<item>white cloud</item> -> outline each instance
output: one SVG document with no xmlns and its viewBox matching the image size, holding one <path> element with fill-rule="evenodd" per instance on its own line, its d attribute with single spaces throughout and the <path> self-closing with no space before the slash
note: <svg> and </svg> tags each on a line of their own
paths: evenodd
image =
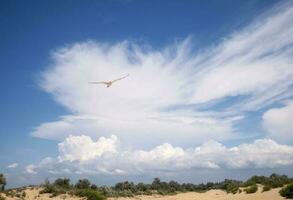
<svg viewBox="0 0 293 200">
<path fill-rule="evenodd" d="M 248 110 L 253 110 L 264 105 L 273 98 L 277 96 L 282 97 L 293 96 L 289 86 L 293 83 L 292 51 L 293 37 L 293 24 L 292 20 L 293 14 L 293 6 L 287 4 L 278 12 L 274 12 L 272 15 L 262 19 L 258 19 L 255 23 L 229 37 L 212 52 L 212 54 L 207 54 L 208 61 L 204 62 L 204 66 L 201 67 L 202 71 L 196 76 L 197 80 L 195 84 L 195 89 L 192 102 L 205 102 L 231 96 L 248 95 L 248 99 L 245 103 L 241 102 L 241 109 Z"/>
<path fill-rule="evenodd" d="M 190 89 L 182 89 L 188 80 L 188 71 L 175 72 L 177 59 L 181 62 L 179 52 L 176 60 L 168 61 L 168 53 L 158 52 L 147 52 L 132 44 L 124 42 L 111 46 L 90 42 L 73 45 L 72 47 L 60 50 L 54 54 L 53 58 L 55 62 L 51 68 L 44 73 L 43 88 L 54 95 L 57 101 L 74 113 L 73 115 L 65 116 L 59 121 L 45 123 L 36 128 L 33 135 L 39 137 L 55 139 L 62 139 L 69 134 L 78 135 L 85 131 L 88 135 L 95 136 L 118 134 L 126 140 L 131 140 L 135 134 L 141 141 L 154 140 L 162 141 L 167 140 L 177 140 L 176 133 L 183 131 L 188 140 L 199 140 L 212 138 L 219 139 L 231 137 L 233 121 L 228 118 L 220 119 L 208 116 L 202 116 L 203 114 L 191 110 L 175 111 L 166 111 L 172 106 L 184 103 Z M 108 89 L 100 85 L 90 85 L 87 81 L 109 79 L 120 76 L 126 73 L 130 73 L 129 77 Z M 127 59 L 130 55 L 135 58 L 136 62 Z M 129 51 L 131 47 L 135 48 L 135 52 Z M 186 43 L 179 49 L 185 49 Z M 149 133 L 155 137 L 148 137 Z"/>
<path fill-rule="evenodd" d="M 57 139 L 61 140 L 70 134 L 73 135 L 80 135 L 84 133 L 94 138 L 105 135 L 105 136 L 114 134 L 119 136 L 125 144 L 134 146 L 136 147 L 148 144 L 156 145 L 167 141 L 178 144 L 188 141 L 194 144 L 195 142 L 199 143 L 204 140 L 215 139 L 221 140 L 233 137 L 232 135 L 233 129 L 232 125 L 242 118 L 224 117 L 220 119 L 202 116 L 203 117 L 196 117 L 180 116 L 180 112 L 177 112 L 178 116 L 172 116 L 169 114 L 158 114 L 147 117 L 144 112 L 141 116 L 136 115 L 132 116 L 126 112 L 124 117 L 119 119 L 114 116 L 113 117 L 91 116 L 65 116 L 59 121 L 46 123 L 37 128 L 33 135 L 44 138 Z M 64 124 L 64 128 L 60 128 L 60 124 Z M 183 133 L 180 135 L 177 133 Z"/>
<path fill-rule="evenodd" d="M 278 141 L 280 141 L 284 143 L 291 143 L 293 140 L 293 102 L 291 101 L 286 103 L 286 105 L 280 108 L 276 108 L 270 109 L 263 114 L 263 126 L 268 133 L 268 136 Z"/>
<path fill-rule="evenodd" d="M 83 161 L 87 161 L 101 156 L 106 153 L 115 153 L 116 151 L 117 136 L 111 136 L 111 138 L 107 139 L 103 137 L 100 138 L 97 142 L 93 142 L 91 138 L 88 136 L 83 135 L 78 137 L 70 136 L 66 138 L 64 142 L 58 144 L 60 156 L 57 158 L 61 161 L 75 161 L 77 160 L 82 162 Z"/>
<path fill-rule="evenodd" d="M 251 25 L 235 33 L 224 40 L 218 45 L 201 53 L 195 54 L 190 51 L 192 47 L 191 40 L 187 39 L 180 43 L 160 49 L 153 49 L 127 41 L 114 44 L 109 44 L 94 42 L 77 43 L 60 49 L 54 52 L 52 56 L 52 62 L 42 76 L 41 85 L 44 90 L 53 95 L 55 100 L 69 110 L 70 114 L 56 121 L 44 123 L 35 128 L 32 135 L 37 137 L 62 140 L 70 135 L 81 135 L 85 133 L 94 138 L 105 136 L 116 135 L 125 143 L 136 147 L 148 144 L 157 145 L 167 142 L 178 145 L 199 143 L 213 139 L 219 141 L 238 138 L 238 134 L 234 127 L 247 110 L 256 110 L 288 98 L 292 97 L 293 92 L 290 87 L 293 83 L 293 55 L 293 9 L 292 4 L 287 4 L 278 10 L 268 14 L 264 18 L 259 18 Z M 233 105 L 228 104 L 227 109 L 222 113 L 217 113 L 213 109 L 199 110 L 201 103 L 208 103 L 222 101 L 234 96 L 243 97 Z M 89 85 L 89 81 L 113 79 L 129 73 L 130 76 L 108 88 L 101 85 Z"/>
<path fill-rule="evenodd" d="M 7 168 L 14 168 L 18 167 L 18 163 L 13 163 L 9 165 L 8 164 Z"/>
<path fill-rule="evenodd" d="M 37 174 L 37 172 L 35 171 L 37 167 L 36 165 L 30 164 L 31 165 L 27 165 L 25 168 L 25 169 L 24 173 L 29 174 Z"/>
<path fill-rule="evenodd" d="M 44 169 L 42 170 L 48 171 L 56 169 L 58 163 L 56 159 L 49 157 L 47 157 L 43 159 L 37 164 L 31 164 L 27 165 L 24 169 L 24 173 L 27 174 L 37 174 L 39 169 Z M 60 168 L 62 169 L 57 169 L 60 170 L 64 171 L 64 167 Z"/>
<path fill-rule="evenodd" d="M 232 168 L 243 168 L 247 167 L 266 168 L 276 168 L 282 166 L 291 166 L 293 163 L 292 156 L 293 146 L 282 145 L 270 139 L 257 139 L 254 143 L 250 144 L 242 144 L 237 147 L 227 149 L 228 153 L 225 155 L 228 155 L 226 161 L 228 166 Z"/>
<path fill-rule="evenodd" d="M 259 139 L 249 144 L 243 144 L 229 148 L 218 142 L 211 140 L 197 147 L 185 149 L 166 143 L 153 148 L 149 150 L 133 149 L 124 149 L 120 148 L 116 137 L 106 138 L 101 138 L 95 142 L 87 136 L 71 136 L 63 142 L 59 144 L 59 159 L 46 158 L 36 165 L 30 165 L 26 167 L 27 173 L 37 173 L 38 170 L 45 170 L 53 174 L 60 174 L 65 173 L 74 174 L 94 174 L 117 175 L 127 175 L 150 174 L 154 172 L 164 173 L 165 172 L 191 171 L 197 169 L 243 169 L 266 168 L 276 168 L 284 166 L 293 166 L 293 147 L 279 144 L 271 139 Z M 65 146 L 70 148 L 62 148 Z M 107 147 L 110 147 L 108 152 Z"/>
</svg>

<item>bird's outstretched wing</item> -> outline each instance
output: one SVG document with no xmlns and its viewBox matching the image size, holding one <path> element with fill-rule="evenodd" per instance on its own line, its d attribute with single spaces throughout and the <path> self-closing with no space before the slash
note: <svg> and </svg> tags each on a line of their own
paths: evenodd
<svg viewBox="0 0 293 200">
<path fill-rule="evenodd" d="M 109 83 L 105 81 L 102 81 L 98 82 L 88 82 L 91 84 L 107 84 Z"/>
<path fill-rule="evenodd" d="M 127 75 L 117 79 L 110 81 L 113 83 L 117 81 L 121 80 L 129 76 L 129 74 L 127 74 Z"/>
</svg>

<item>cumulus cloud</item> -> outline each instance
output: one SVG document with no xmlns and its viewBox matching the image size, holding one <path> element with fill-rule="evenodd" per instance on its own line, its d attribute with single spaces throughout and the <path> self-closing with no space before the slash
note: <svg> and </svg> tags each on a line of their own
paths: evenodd
<svg viewBox="0 0 293 200">
<path fill-rule="evenodd" d="M 278 141 L 285 143 L 291 143 L 293 140 L 293 103 L 292 101 L 285 103 L 285 106 L 278 108 L 274 108 L 270 109 L 263 114 L 263 126 L 268 133 L 268 136 Z"/>
<path fill-rule="evenodd" d="M 101 157 L 103 154 L 110 153 L 114 153 L 116 152 L 117 142 L 117 137 L 115 136 L 111 136 L 111 138 L 107 139 L 103 137 L 100 138 L 97 142 L 93 142 L 91 138 L 87 136 L 83 135 L 78 137 L 70 136 L 66 138 L 64 142 L 58 144 L 60 156 L 57 158 L 61 161 L 73 161 L 77 160 L 83 162 L 83 161 L 87 161 L 93 159 L 97 157 Z"/>
<path fill-rule="evenodd" d="M 31 135 L 42 138 L 62 140 L 70 135 L 81 135 L 85 133 L 94 138 L 104 136 L 117 135 L 124 143 L 139 147 L 148 144 L 159 145 L 165 142 L 185 146 L 210 140 L 222 141 L 239 137 L 236 127 L 239 120 L 243 119 L 246 111 L 254 111 L 285 99 L 292 97 L 293 71 L 292 65 L 293 61 L 293 8 L 292 4 L 286 4 L 258 19 L 250 25 L 231 35 L 213 47 L 197 53 L 192 52 L 192 40 L 189 38 L 181 42 L 158 49 L 154 49 L 146 45 L 136 44 L 130 41 L 124 41 L 114 44 L 102 43 L 93 41 L 78 43 L 61 48 L 53 52 L 51 63 L 43 73 L 40 82 L 41 87 L 47 92 L 53 95 L 54 99 L 71 113 L 65 116 L 61 116 L 59 120 L 44 123 L 35 128 Z M 113 79 L 129 73 L 130 76 L 109 88 L 99 85 L 89 85 L 88 81 L 95 81 Z M 226 103 L 227 107 L 219 113 L 214 107 L 217 103 L 229 100 L 234 97 L 240 97 L 236 103 Z"/>
<path fill-rule="evenodd" d="M 9 165 L 8 164 L 7 168 L 14 168 L 18 167 L 18 163 L 13 163 Z"/>
<path fill-rule="evenodd" d="M 38 173 L 38 169 L 42 169 L 48 171 L 56 169 L 57 166 L 58 167 L 57 163 L 58 165 L 57 159 L 51 157 L 47 157 L 43 159 L 37 164 L 31 164 L 27 165 L 24 169 L 24 173 L 27 174 L 36 174 Z M 63 167 L 59 169 L 62 170 L 64 170 L 64 165 Z"/>
<path fill-rule="evenodd" d="M 221 169 L 244 169 L 267 168 L 275 168 L 284 166 L 288 167 L 293 165 L 293 147 L 279 144 L 271 139 L 260 139 L 256 140 L 252 143 L 247 143 L 229 148 L 222 144 L 213 140 L 206 142 L 199 146 L 192 148 L 185 149 L 165 143 L 148 150 L 136 149 L 124 149 L 120 147 L 117 137 L 113 136 L 109 138 L 99 138 L 96 142 L 87 136 L 71 136 L 59 144 L 59 159 L 46 158 L 36 165 L 30 165 L 26 167 L 27 173 L 35 174 L 38 171 L 45 170 L 53 174 L 60 174 L 64 173 L 71 174 L 89 174 L 122 175 L 133 175 L 170 172 L 191 171 L 197 169 L 208 169 L 212 170 Z M 108 151 L 106 147 L 110 147 Z"/>
</svg>

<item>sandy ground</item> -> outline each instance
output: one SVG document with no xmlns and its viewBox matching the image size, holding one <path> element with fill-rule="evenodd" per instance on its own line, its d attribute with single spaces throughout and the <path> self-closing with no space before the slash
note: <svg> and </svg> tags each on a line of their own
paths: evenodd
<svg viewBox="0 0 293 200">
<path fill-rule="evenodd" d="M 73 197 L 67 194 L 63 194 L 56 197 L 50 197 L 51 194 L 39 194 L 39 190 L 40 192 L 41 188 L 26 188 L 26 189 L 20 192 L 17 192 L 21 195 L 23 191 L 26 193 L 26 196 L 21 198 L 19 197 L 8 197 L 3 194 L 0 194 L 6 198 L 6 200 L 62 200 L 66 199 L 71 200 L 81 200 L 85 198 Z"/>
<path fill-rule="evenodd" d="M 176 195 L 166 196 L 155 195 L 151 196 L 138 196 L 131 198 L 110 198 L 107 200 L 284 200 L 284 198 L 279 195 L 280 188 L 275 189 L 262 193 L 262 189 L 260 186 L 259 189 L 256 193 L 252 194 L 247 194 L 244 192 L 235 194 L 235 195 L 231 194 L 227 194 L 226 192 L 219 190 L 211 190 L 207 192 L 203 193 L 190 192 L 186 193 L 181 193 Z M 80 200 L 83 198 L 74 197 L 67 195 L 60 195 L 56 197 L 50 198 L 50 194 L 38 194 L 41 189 L 37 188 L 28 188 L 24 190 L 26 194 L 25 198 L 13 197 L 15 198 L 7 197 L 3 194 L 1 195 L 6 197 L 6 200 L 22 200 L 20 199 L 27 200 L 62 200 L 66 199 L 73 200 Z M 19 192 L 20 195 L 23 192 Z"/>
<path fill-rule="evenodd" d="M 114 199 L 121 200 L 280 200 L 285 199 L 278 194 L 280 189 L 274 189 L 270 191 L 268 191 L 263 193 L 259 191 L 257 193 L 251 194 L 247 194 L 243 192 L 242 193 L 233 195 L 234 194 L 227 194 L 226 192 L 219 190 L 211 190 L 205 193 L 197 193 L 193 192 L 183 193 L 175 195 L 169 196 L 139 196 L 132 198 L 113 198 L 110 200 L 116 200 Z"/>
</svg>

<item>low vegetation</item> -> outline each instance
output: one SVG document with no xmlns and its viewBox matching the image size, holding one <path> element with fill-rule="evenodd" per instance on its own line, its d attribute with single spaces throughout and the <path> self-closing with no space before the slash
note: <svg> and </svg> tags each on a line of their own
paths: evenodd
<svg viewBox="0 0 293 200">
<path fill-rule="evenodd" d="M 263 193 L 264 192 L 271 190 L 271 187 L 267 185 L 264 185 L 263 189 Z"/>
<path fill-rule="evenodd" d="M 2 174 L 0 174 L 0 192 L 3 191 L 4 191 L 6 184 L 6 179 L 4 175 Z"/>
<path fill-rule="evenodd" d="M 250 193 L 255 193 L 258 189 L 258 184 L 264 185 L 262 192 L 268 191 L 272 188 L 281 187 L 287 185 L 280 191 L 280 195 L 288 198 L 292 198 L 293 190 L 293 180 L 284 175 L 273 174 L 269 177 L 261 176 L 254 176 L 245 181 L 241 181 L 226 179 L 221 182 L 210 182 L 198 184 L 186 183 L 179 183 L 175 181 L 162 181 L 158 178 L 156 178 L 149 184 L 141 183 L 137 183 L 126 181 L 117 183 L 113 186 L 98 186 L 92 183 L 87 179 L 80 179 L 74 184 L 71 183 L 70 179 L 66 178 L 59 178 L 50 183 L 47 179 L 42 186 L 43 189 L 39 193 L 49 193 L 51 197 L 57 196 L 63 194 L 75 195 L 81 197 L 83 197 L 88 200 L 103 200 L 109 197 L 132 197 L 136 195 L 151 195 L 155 194 L 166 195 L 170 195 L 182 192 L 205 192 L 211 189 L 219 189 L 234 194 L 243 192 Z M 7 196 L 22 198 L 25 198 L 26 194 L 21 188 L 17 189 L 12 189 L 4 191 Z M 2 174 L 2 187 L 3 191 L 6 184 L 6 179 Z"/>
<path fill-rule="evenodd" d="M 279 193 L 280 193 L 280 195 L 286 198 L 288 198 L 292 199 L 293 197 L 293 183 L 290 184 L 282 188 Z"/>
<path fill-rule="evenodd" d="M 203 192 L 207 191 L 211 189 L 220 189 L 232 194 L 241 193 L 242 191 L 239 187 L 245 187 L 244 192 L 249 193 L 253 193 L 257 192 L 258 188 L 257 184 L 261 184 L 264 185 L 263 192 L 268 191 L 272 188 L 280 187 L 293 181 L 285 175 L 272 174 L 272 175 L 268 177 L 262 176 L 254 176 L 250 178 L 245 182 L 241 181 L 226 179 L 221 182 L 209 182 L 205 184 L 199 184 L 185 183 L 181 184 L 175 181 L 170 181 L 168 182 L 162 181 L 158 178 L 155 178 L 151 184 L 140 183 L 136 184 L 128 181 L 120 182 L 111 187 L 105 186 L 101 186 L 99 187 L 93 184 L 91 184 L 89 180 L 85 179 L 78 180 L 78 181 L 75 185 L 71 185 L 69 179 L 59 179 L 55 180 L 55 182 L 51 184 L 47 182 L 44 186 L 44 190 L 40 191 L 43 193 L 50 193 L 54 196 L 68 192 L 75 195 L 89 198 L 90 195 L 92 200 L 96 195 L 96 198 L 111 197 L 131 197 L 137 195 L 153 195 L 151 194 L 170 195 L 175 194 L 181 192 Z M 96 193 L 90 193 L 90 191 L 94 191 Z"/>
<path fill-rule="evenodd" d="M 91 189 L 78 189 L 74 191 L 74 195 L 81 197 L 86 197 L 87 199 L 88 200 L 104 200 L 106 199 L 104 195 L 103 195 L 99 192 L 95 190 Z"/>
<path fill-rule="evenodd" d="M 249 194 L 257 192 L 258 188 L 259 187 L 255 184 L 253 185 L 252 185 L 246 188 L 245 191 L 248 195 Z"/>
<path fill-rule="evenodd" d="M 293 182 L 292 178 L 288 178 L 288 176 L 284 175 L 273 174 L 268 177 L 264 176 L 253 176 L 244 183 L 244 186 L 248 186 L 256 184 L 260 184 L 271 187 L 271 188 L 275 188 L 282 187 L 287 184 L 291 182 Z"/>
</svg>

